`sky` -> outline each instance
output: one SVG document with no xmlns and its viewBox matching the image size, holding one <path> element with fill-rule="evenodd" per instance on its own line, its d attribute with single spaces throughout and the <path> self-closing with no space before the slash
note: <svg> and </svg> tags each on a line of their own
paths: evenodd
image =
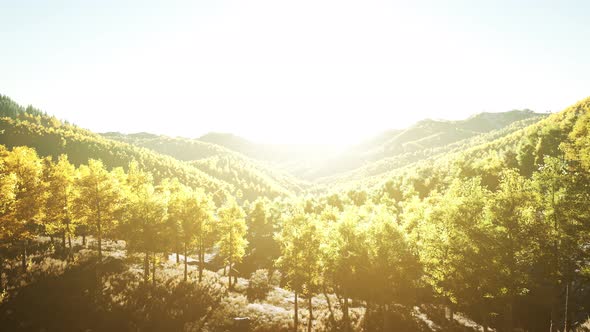
<svg viewBox="0 0 590 332">
<path fill-rule="evenodd" d="M 229 132 L 261 143 L 288 143 L 352 144 L 390 128 L 404 128 L 424 118 L 461 119 L 483 111 L 496 112 L 527 108 L 540 112 L 558 111 L 590 95 L 590 24 L 587 20 L 590 1 L 465 0 L 363 1 L 332 0 L 164 1 L 137 0 L 65 1 L 0 0 L 0 91 L 22 105 L 32 105 L 48 113 L 94 131 L 146 132 L 196 138 L 208 132 Z"/>
</svg>

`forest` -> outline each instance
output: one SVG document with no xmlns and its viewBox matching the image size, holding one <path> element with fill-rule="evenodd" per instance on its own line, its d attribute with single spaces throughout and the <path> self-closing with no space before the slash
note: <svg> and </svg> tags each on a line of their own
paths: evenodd
<svg viewBox="0 0 590 332">
<path fill-rule="evenodd" d="M 307 163 L 319 168 L 289 173 L 294 161 L 272 162 L 248 153 L 235 148 L 235 136 L 230 145 L 147 134 L 94 133 L 58 119 L 30 106 L 24 108 L 6 96 L 0 96 L 0 331 L 259 331 L 590 331 L 590 97 L 558 113 L 540 114 L 527 110 L 477 116 L 464 121 L 447 122 L 423 121 L 404 131 L 389 132 L 336 158 Z"/>
</svg>

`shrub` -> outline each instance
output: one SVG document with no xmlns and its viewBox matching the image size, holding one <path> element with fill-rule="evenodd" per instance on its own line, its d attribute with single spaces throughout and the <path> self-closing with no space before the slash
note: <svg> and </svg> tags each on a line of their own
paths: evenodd
<svg viewBox="0 0 590 332">
<path fill-rule="evenodd" d="M 251 274 L 247 290 L 247 296 L 250 301 L 257 300 L 264 300 L 272 287 L 269 281 L 268 271 L 265 269 L 260 269 Z"/>
</svg>

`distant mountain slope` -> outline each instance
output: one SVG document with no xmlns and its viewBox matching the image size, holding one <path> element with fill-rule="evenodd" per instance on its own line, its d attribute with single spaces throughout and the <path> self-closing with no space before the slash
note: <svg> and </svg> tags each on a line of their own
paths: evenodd
<svg viewBox="0 0 590 332">
<path fill-rule="evenodd" d="M 274 167 L 289 173 L 297 177 L 308 180 L 307 172 L 321 165 L 325 159 L 338 155 L 342 149 L 328 145 L 302 144 L 263 144 L 252 142 L 244 138 L 228 133 L 217 133 L 213 132 L 204 135 L 198 138 L 199 141 L 211 143 L 228 148 L 256 160 L 263 161 L 270 164 Z"/>
<path fill-rule="evenodd" d="M 590 98 L 586 98 L 562 111 L 546 116 L 539 121 L 525 120 L 516 123 L 512 126 L 466 145 L 440 155 L 431 157 L 373 177 L 365 177 L 361 180 L 350 181 L 345 185 L 349 188 L 377 188 L 393 197 L 400 193 L 400 188 L 412 187 L 423 197 L 433 190 L 442 190 L 450 179 L 477 176 L 482 177 L 482 183 L 491 189 L 495 189 L 499 181 L 499 173 L 506 168 L 516 168 L 523 176 L 529 176 L 537 169 L 543 166 L 545 156 L 560 157 L 567 153 L 570 159 L 584 161 L 590 160 L 586 154 L 590 139 Z"/>
<path fill-rule="evenodd" d="M 398 154 L 396 156 L 384 158 L 376 161 L 368 163 L 361 167 L 348 172 L 335 174 L 331 176 L 318 179 L 318 183 L 333 184 L 345 184 L 352 181 L 361 181 L 365 183 L 378 182 L 381 177 L 388 173 L 422 160 L 426 160 L 436 158 L 442 155 L 465 150 L 472 147 L 478 146 L 513 133 L 539 121 L 543 116 L 535 116 L 511 123 L 505 127 L 448 144 L 431 148 L 424 148 Z"/>
<path fill-rule="evenodd" d="M 115 140 L 151 149 L 160 153 L 171 156 L 179 160 L 190 161 L 227 153 L 231 151 L 221 146 L 197 140 L 177 137 L 171 137 L 143 132 L 142 133 L 124 134 L 116 132 L 100 133 L 100 135 L 106 138 Z"/>
<path fill-rule="evenodd" d="M 32 107 L 23 108 L 8 97 L 0 95 L 0 143 L 10 148 L 16 146 L 28 146 L 36 149 L 41 156 L 51 156 L 56 157 L 61 154 L 67 154 L 71 162 L 75 164 L 86 164 L 90 158 L 101 159 L 109 168 L 118 167 L 127 167 L 131 160 L 136 160 L 141 167 L 152 172 L 156 180 L 167 178 L 178 178 L 182 183 L 194 187 L 199 187 L 216 194 L 216 198 L 219 202 L 225 193 L 236 193 L 236 189 L 233 185 L 209 175 L 193 166 L 170 157 L 159 154 L 147 149 L 138 147 L 125 143 L 108 139 L 92 132 L 61 121 Z"/>
<path fill-rule="evenodd" d="M 479 135 L 504 128 L 516 122 L 529 119 L 531 123 L 542 118 L 544 114 L 536 113 L 530 110 L 514 110 L 500 113 L 481 113 L 464 120 L 455 121 L 433 120 L 429 119 L 423 120 L 404 130 L 388 130 L 362 143 L 342 151 L 327 147 L 317 147 L 301 145 L 284 145 L 258 144 L 232 134 L 218 133 L 209 133 L 199 138 L 200 141 L 216 144 L 248 156 L 254 159 L 271 162 L 275 166 L 301 178 L 312 180 L 323 178 L 341 177 L 355 170 L 362 173 L 364 168 L 378 162 L 378 168 L 385 172 L 429 156 L 433 149 L 441 148 Z"/>
<path fill-rule="evenodd" d="M 382 168 L 386 164 L 396 168 L 424 157 L 428 157 L 433 149 L 441 148 L 454 143 L 479 135 L 504 128 L 515 122 L 527 119 L 534 121 L 541 119 L 544 115 L 528 110 L 514 110 L 509 112 L 495 113 L 480 113 L 465 120 L 453 121 L 433 120 L 429 119 L 423 120 L 404 130 L 390 130 L 356 146 L 352 147 L 340 155 L 325 162 L 306 174 L 310 178 L 315 179 L 351 171 L 381 160 L 389 160 L 380 163 Z M 395 162 L 391 164 L 391 158 L 395 158 Z"/>
<path fill-rule="evenodd" d="M 101 134 L 105 137 L 153 150 L 180 160 L 191 161 L 190 164 L 212 176 L 230 183 L 240 190 L 245 197 L 251 197 L 262 194 L 269 197 L 299 193 L 310 185 L 284 172 L 274 169 L 260 162 L 247 157 L 239 153 L 218 145 L 198 140 L 178 137 L 171 137 L 146 133 L 126 134 L 110 133 Z"/>
<path fill-rule="evenodd" d="M 321 188 L 360 187 L 373 186 L 385 181 L 409 166 L 423 165 L 453 154 L 460 153 L 512 134 L 539 121 L 547 115 L 526 110 L 497 113 L 482 113 L 461 121 L 424 120 L 404 130 L 388 130 L 341 153 L 330 147 L 314 147 L 303 145 L 258 144 L 231 134 L 211 133 L 203 136 L 197 140 L 142 133 L 126 135 L 118 133 L 106 133 L 101 136 L 59 120 L 31 107 L 23 108 L 3 95 L 0 99 L 0 143 L 8 146 L 27 145 L 36 148 L 41 155 L 56 155 L 66 152 L 74 163 L 86 163 L 89 157 L 101 159 L 110 167 L 125 166 L 134 158 L 144 167 L 152 171 L 157 178 L 176 177 L 190 186 L 200 186 L 210 190 L 231 192 L 249 200 L 262 196 L 273 197 L 321 190 Z M 313 179 L 321 185 L 317 188 L 305 181 L 295 178 Z"/>
</svg>

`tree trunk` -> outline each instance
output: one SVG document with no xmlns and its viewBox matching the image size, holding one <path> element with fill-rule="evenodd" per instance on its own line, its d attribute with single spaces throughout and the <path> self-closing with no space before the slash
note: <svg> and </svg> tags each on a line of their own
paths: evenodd
<svg viewBox="0 0 590 332">
<path fill-rule="evenodd" d="M 369 327 L 369 319 L 371 314 L 372 308 L 373 310 L 371 301 L 366 301 L 365 312 L 363 316 L 363 331 L 368 331 Z"/>
<path fill-rule="evenodd" d="M 391 321 L 389 311 L 389 306 L 388 304 L 384 304 L 383 307 L 383 331 L 390 331 L 391 329 Z"/>
<path fill-rule="evenodd" d="M 23 272 L 26 272 L 27 270 L 27 254 L 28 240 L 24 239 L 26 240 L 23 240 L 23 249 L 21 259 L 21 261 Z"/>
<path fill-rule="evenodd" d="M 331 323 L 332 323 L 332 326 L 335 326 L 335 318 L 333 310 L 330 299 L 326 291 L 325 286 L 323 292 L 323 293 L 326 299 L 326 301 L 328 305 L 328 309 L 330 314 L 329 318 Z"/>
<path fill-rule="evenodd" d="M 199 260 L 199 275 L 198 280 L 200 284 L 202 282 L 202 278 L 204 266 L 204 253 L 203 246 L 201 245 L 199 245 L 199 254 L 198 252 Z"/>
<path fill-rule="evenodd" d="M 229 264 L 228 271 L 228 289 L 231 290 L 232 288 L 232 270 L 231 259 Z"/>
<path fill-rule="evenodd" d="M 568 330 L 568 311 L 569 293 L 569 282 L 566 282 L 566 290 L 565 303 L 564 322 L 564 332 L 567 332 Z"/>
<path fill-rule="evenodd" d="M 180 261 L 178 250 L 176 250 L 176 262 L 177 264 L 181 262 Z"/>
<path fill-rule="evenodd" d="M 550 328 L 549 332 L 556 332 L 557 330 L 557 324 L 555 324 L 557 321 L 557 310 L 556 308 L 557 304 L 555 303 L 557 298 L 557 296 L 555 295 L 551 296 L 553 297 L 552 301 L 550 317 Z M 554 291 L 553 293 L 555 294 L 556 292 Z"/>
<path fill-rule="evenodd" d="M 4 270 L 3 268 L 4 260 L 3 256 L 0 253 L 0 292 L 1 294 L 4 290 L 4 280 L 2 275 Z"/>
<path fill-rule="evenodd" d="M 232 284 L 231 280 L 232 274 L 232 256 L 230 253 L 229 258 L 229 263 L 228 270 L 229 268 L 228 274 L 229 286 L 229 290 L 233 289 L 232 288 Z"/>
<path fill-rule="evenodd" d="M 97 224 L 98 236 L 98 256 L 99 262 L 102 261 L 102 235 L 101 224 L 100 219 Z"/>
<path fill-rule="evenodd" d="M 144 263 L 144 283 L 148 284 L 147 283 L 149 280 L 149 255 L 147 251 L 145 252 Z"/>
<path fill-rule="evenodd" d="M 508 332 L 512 332 L 513 330 L 513 315 L 512 300 L 510 300 L 510 302 L 506 305 L 505 310 L 505 318 L 504 316 L 505 324 L 505 331 Z"/>
<path fill-rule="evenodd" d="M 86 234 L 84 234 L 86 233 L 82 234 L 82 238 L 83 242 L 82 241 L 83 246 L 86 246 Z"/>
<path fill-rule="evenodd" d="M 188 275 L 187 258 L 187 246 L 185 242 L 184 247 L 184 280 L 186 283 Z"/>
<path fill-rule="evenodd" d="M 348 299 L 345 295 L 343 298 L 343 316 L 344 330 L 345 332 L 349 332 L 350 330 L 350 323 L 349 312 Z"/>
<path fill-rule="evenodd" d="M 447 305 L 445 308 L 446 313 L 445 314 L 446 317 L 449 322 L 453 323 L 454 319 L 454 312 L 452 304 L 450 300 L 449 300 Z"/>
<path fill-rule="evenodd" d="M 152 277 L 152 283 L 155 287 L 156 283 L 156 255 L 157 254 L 153 253 L 153 260 Z"/>
<path fill-rule="evenodd" d="M 68 241 L 69 252 L 68 254 L 70 258 L 72 255 L 72 245 L 71 236 L 68 232 Z"/>
<path fill-rule="evenodd" d="M 65 253 L 67 247 L 66 246 L 66 235 L 65 230 L 62 234 L 62 247 Z"/>
<path fill-rule="evenodd" d="M 308 303 L 309 313 L 309 318 L 307 331 L 310 332 L 312 331 L 313 313 L 313 310 L 312 297 L 313 296 L 309 295 Z"/>
<path fill-rule="evenodd" d="M 298 294 L 296 291 L 294 294 L 294 331 L 297 332 L 298 330 Z"/>
<path fill-rule="evenodd" d="M 484 309 L 482 309 L 481 314 L 482 324 L 482 328 L 483 332 L 488 332 L 488 314 L 486 310 Z"/>
</svg>

